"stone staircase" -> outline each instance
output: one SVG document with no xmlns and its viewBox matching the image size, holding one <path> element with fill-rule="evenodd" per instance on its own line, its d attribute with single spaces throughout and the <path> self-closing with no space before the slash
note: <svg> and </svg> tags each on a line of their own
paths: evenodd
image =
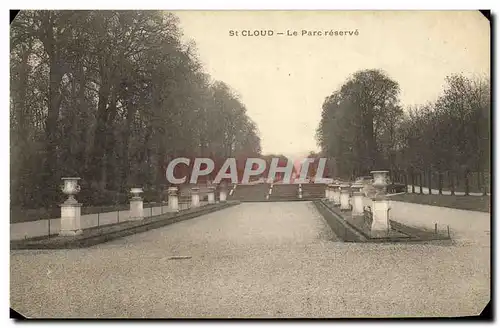
<svg viewBox="0 0 500 328">
<path fill-rule="evenodd" d="M 228 189 L 228 200 L 249 201 L 287 201 L 300 200 L 299 196 L 299 184 L 274 184 L 271 195 L 269 195 L 270 184 L 266 183 L 262 183 L 260 184 L 238 184 L 232 195 L 229 194 L 230 189 Z M 320 184 L 308 183 L 306 184 L 302 184 L 302 199 L 306 200 L 321 199 L 325 197 L 325 192 L 326 184 Z"/>
<path fill-rule="evenodd" d="M 191 201 L 191 197 L 192 187 L 196 186 L 200 188 L 199 192 L 200 194 L 200 200 L 203 201 L 208 199 L 208 193 L 209 189 L 207 184 L 197 184 L 199 185 L 191 184 L 184 184 L 179 186 L 178 185 L 179 191 L 179 202 L 190 203 Z M 220 199 L 220 185 L 212 185 L 215 187 L 214 194 L 214 199 L 219 202 Z M 227 194 L 226 199 L 229 199 L 229 191 L 233 188 L 234 184 L 230 183 L 226 185 L 226 190 Z"/>
<path fill-rule="evenodd" d="M 273 186 L 272 193 L 269 198 L 269 200 L 275 201 L 288 200 L 299 200 L 298 195 L 299 185 L 297 184 L 274 184 Z"/>
<path fill-rule="evenodd" d="M 270 184 L 264 183 L 260 184 L 256 184 L 250 185 L 241 184 L 237 185 L 236 189 L 234 189 L 234 192 L 231 196 L 228 189 L 228 200 L 251 201 L 266 201 L 266 196 L 268 195 Z"/>
<path fill-rule="evenodd" d="M 325 190 L 327 186 L 326 184 L 306 183 L 305 184 L 301 184 L 302 190 L 302 198 L 311 199 L 309 198 L 320 199 L 325 198 Z"/>
</svg>

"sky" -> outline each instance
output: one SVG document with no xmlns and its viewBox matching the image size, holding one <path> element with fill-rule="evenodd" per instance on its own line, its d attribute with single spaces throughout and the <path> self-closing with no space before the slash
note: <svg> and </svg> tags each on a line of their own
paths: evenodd
<svg viewBox="0 0 500 328">
<path fill-rule="evenodd" d="M 446 76 L 455 73 L 490 76 L 490 38 L 489 23 L 478 11 L 176 11 L 186 41 L 192 40 L 196 43 L 198 55 L 206 71 L 216 80 L 224 81 L 235 91 L 246 106 L 248 115 L 256 122 L 260 133 L 263 154 L 278 153 L 290 156 L 302 156 L 318 149 L 315 138 L 315 131 L 319 123 L 324 99 L 335 91 L 355 72 L 364 69 L 382 69 L 401 86 L 400 100 L 403 106 L 417 105 L 436 100 L 443 90 Z M 303 31 L 357 31 L 358 35 L 301 35 Z M 241 36 L 243 30 L 273 31 L 273 36 Z M 297 31 L 297 36 L 287 36 L 287 31 Z"/>
</svg>

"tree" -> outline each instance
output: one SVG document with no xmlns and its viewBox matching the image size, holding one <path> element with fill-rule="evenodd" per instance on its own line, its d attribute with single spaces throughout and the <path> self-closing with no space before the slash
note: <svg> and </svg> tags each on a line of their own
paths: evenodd
<svg viewBox="0 0 500 328">
<path fill-rule="evenodd" d="M 380 70 L 363 70 L 355 73 L 336 91 L 330 96 L 326 98 L 323 106 L 322 117 L 316 135 L 319 145 L 326 156 L 334 158 L 337 165 L 337 171 L 340 176 L 362 175 L 371 170 L 385 166 L 390 166 L 394 160 L 394 153 L 397 146 L 397 140 L 396 127 L 402 115 L 402 109 L 399 105 L 399 85 Z"/>
<path fill-rule="evenodd" d="M 235 154 L 260 154 L 260 140 L 257 127 L 248 116 L 244 105 L 231 88 L 222 82 L 213 82 L 198 60 L 195 42 L 182 42 L 177 16 L 160 11 L 30 11 L 20 12 L 11 26 L 11 131 L 12 205 L 33 207 L 55 205 L 62 196 L 57 189 L 61 176 L 76 175 L 83 177 L 80 201 L 97 205 L 115 200 L 117 194 L 126 192 L 129 187 L 136 185 L 158 190 L 167 183 L 164 170 L 171 159 L 181 156 L 227 156 Z"/>
</svg>

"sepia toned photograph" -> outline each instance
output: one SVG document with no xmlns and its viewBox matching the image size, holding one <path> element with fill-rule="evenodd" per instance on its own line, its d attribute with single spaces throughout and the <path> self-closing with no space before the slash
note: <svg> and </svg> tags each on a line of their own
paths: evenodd
<svg viewBox="0 0 500 328">
<path fill-rule="evenodd" d="M 492 319 L 491 230 L 492 165 L 491 12 L 475 10 L 434 11 L 246 10 L 11 10 L 10 15 L 9 157 L 10 169 L 10 204 L 9 301 L 11 319 L 328 319 L 463 318 Z"/>
</svg>

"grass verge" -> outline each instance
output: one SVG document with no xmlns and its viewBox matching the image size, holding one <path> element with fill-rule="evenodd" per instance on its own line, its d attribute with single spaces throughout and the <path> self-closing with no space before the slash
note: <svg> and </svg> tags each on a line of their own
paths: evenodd
<svg viewBox="0 0 500 328">
<path fill-rule="evenodd" d="M 413 203 L 427 205 L 438 206 L 459 209 L 486 212 L 490 212 L 490 208 L 491 196 L 468 196 L 446 195 L 411 194 L 409 194 L 403 194 L 392 196 L 391 195 L 390 200 L 396 201 Z"/>
</svg>

